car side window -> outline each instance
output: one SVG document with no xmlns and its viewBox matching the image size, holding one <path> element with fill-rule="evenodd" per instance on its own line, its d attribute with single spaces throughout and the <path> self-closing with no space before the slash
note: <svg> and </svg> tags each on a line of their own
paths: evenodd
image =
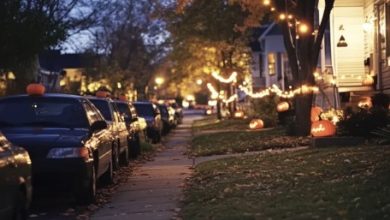
<svg viewBox="0 0 390 220">
<path fill-rule="evenodd" d="M 120 112 L 117 107 L 115 103 L 111 103 L 112 109 L 113 107 L 113 111 L 114 117 L 116 122 L 123 122 L 122 117 L 121 117 L 119 112 Z"/>
<path fill-rule="evenodd" d="M 92 124 L 95 122 L 100 120 L 99 116 L 101 117 L 99 113 L 98 113 L 96 109 L 92 108 L 92 107 L 88 102 L 84 101 L 83 104 L 84 107 L 86 111 L 88 119 L 91 125 Z"/>
</svg>

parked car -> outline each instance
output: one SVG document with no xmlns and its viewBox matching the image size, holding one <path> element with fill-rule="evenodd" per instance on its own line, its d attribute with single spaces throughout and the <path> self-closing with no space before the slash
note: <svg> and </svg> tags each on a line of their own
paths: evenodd
<svg viewBox="0 0 390 220">
<path fill-rule="evenodd" d="M 129 101 L 115 100 L 115 102 L 117 106 L 119 111 L 124 118 L 125 121 L 130 135 L 131 135 L 130 149 L 129 150 L 131 157 L 133 158 L 137 157 L 140 153 L 141 151 L 140 140 L 140 136 L 143 132 L 143 131 L 140 124 L 138 120 L 138 116 L 135 107 Z"/>
<path fill-rule="evenodd" d="M 171 129 L 175 127 L 175 117 L 174 112 L 172 115 L 172 108 L 170 111 L 170 107 L 169 107 L 164 104 L 159 104 L 158 107 L 160 111 L 161 115 L 161 119 L 163 123 L 163 130 L 162 134 L 166 135 L 167 134 L 168 134 Z"/>
<path fill-rule="evenodd" d="M 26 149 L 31 157 L 32 165 L 32 177 L 34 187 L 61 185 L 72 188 L 75 195 L 80 202 L 87 203 L 94 201 L 96 194 L 96 185 L 98 177 L 107 182 L 111 182 L 113 177 L 112 150 L 111 146 L 112 138 L 106 122 L 95 106 L 84 97 L 64 94 L 33 94 L 4 97 L 0 99 L 0 130 L 10 142 Z"/>
<path fill-rule="evenodd" d="M 31 202 L 32 193 L 31 170 L 31 161 L 27 151 L 12 144 L 0 132 L 0 196 L 1 194 L 0 203 L 0 219 L 26 219 L 29 206 Z"/>
<path fill-rule="evenodd" d="M 175 116 L 177 123 L 177 124 L 181 124 L 183 119 L 183 111 L 181 107 L 175 102 L 171 103 L 170 105 L 175 111 Z"/>
<path fill-rule="evenodd" d="M 161 115 L 159 110 L 157 106 L 154 104 L 150 102 L 134 102 L 133 104 L 136 109 L 138 115 L 146 119 L 147 125 L 147 136 L 152 139 L 152 143 L 157 143 L 161 141 L 162 126 Z"/>
<path fill-rule="evenodd" d="M 87 97 L 96 107 L 102 114 L 107 123 L 108 123 L 108 127 L 114 139 L 112 143 L 112 149 L 113 149 L 112 153 L 114 169 L 119 169 L 120 164 L 127 166 L 129 162 L 129 148 L 131 148 L 130 142 L 132 142 L 132 138 L 127 129 L 126 124 L 123 117 L 122 117 L 118 108 L 114 101 L 112 99 L 104 97 L 95 97 L 91 96 Z"/>
</svg>

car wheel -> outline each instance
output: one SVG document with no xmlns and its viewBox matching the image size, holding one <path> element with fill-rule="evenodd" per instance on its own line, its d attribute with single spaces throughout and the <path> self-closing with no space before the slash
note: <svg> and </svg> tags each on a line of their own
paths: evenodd
<svg viewBox="0 0 390 220">
<path fill-rule="evenodd" d="M 112 160 L 113 168 L 114 170 L 118 170 L 120 168 L 119 159 L 119 148 L 117 142 L 114 141 L 112 144 Z"/>
<path fill-rule="evenodd" d="M 78 201 L 83 204 L 89 204 L 94 202 L 96 198 L 96 172 L 95 167 L 93 164 L 90 169 L 90 171 L 85 178 L 87 179 L 83 181 L 82 181 L 80 185 L 77 189 L 76 196 Z"/>
<path fill-rule="evenodd" d="M 24 193 L 21 191 L 19 191 L 16 198 L 14 208 L 12 220 L 23 220 L 27 219 L 27 214 L 28 210 L 27 209 L 27 201 L 25 193 Z"/>
<path fill-rule="evenodd" d="M 133 158 L 133 159 L 137 157 L 141 152 L 140 139 L 139 134 L 135 134 L 137 135 L 134 135 L 133 140 L 129 143 L 131 143 L 129 146 L 129 150 L 131 158 Z"/>
<path fill-rule="evenodd" d="M 113 175 L 114 177 L 113 170 L 113 166 L 112 159 L 109 164 L 109 166 L 106 172 L 102 175 L 101 179 L 103 183 L 103 184 L 108 185 L 112 184 L 113 182 Z"/>
<path fill-rule="evenodd" d="M 123 166 L 128 166 L 129 162 L 129 151 L 127 146 L 124 151 L 120 156 L 120 164 Z"/>
</svg>

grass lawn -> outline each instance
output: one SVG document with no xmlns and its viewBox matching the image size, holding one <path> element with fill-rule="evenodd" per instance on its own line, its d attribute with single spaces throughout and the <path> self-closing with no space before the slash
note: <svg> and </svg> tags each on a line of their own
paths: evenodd
<svg viewBox="0 0 390 220">
<path fill-rule="evenodd" d="M 316 149 L 311 149 L 289 153 L 267 154 L 225 159 L 204 163 L 197 166 L 194 175 L 189 181 L 185 194 L 182 211 L 182 219 L 390 219 L 390 146 L 360 147 Z"/>
<path fill-rule="evenodd" d="M 250 120 L 248 119 L 228 119 L 218 120 L 217 117 L 213 115 L 214 116 L 208 116 L 203 119 L 194 121 L 193 126 L 193 131 L 196 132 L 207 130 L 244 130 L 248 129 L 249 124 Z"/>
<path fill-rule="evenodd" d="M 209 134 L 204 134 L 196 136 L 192 139 L 192 145 L 189 153 L 196 156 L 205 156 L 232 153 L 240 153 L 248 151 L 255 151 L 273 148 L 287 148 L 299 146 L 307 146 L 309 143 L 309 138 L 293 137 L 286 136 L 284 130 L 280 128 L 275 128 L 277 129 L 253 131 L 240 131 L 224 132 Z"/>
</svg>

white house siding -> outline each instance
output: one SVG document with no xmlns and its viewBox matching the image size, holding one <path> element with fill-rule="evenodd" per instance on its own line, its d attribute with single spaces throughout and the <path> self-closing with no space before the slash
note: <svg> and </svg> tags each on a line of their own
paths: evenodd
<svg viewBox="0 0 390 220">
<path fill-rule="evenodd" d="M 364 11 L 362 6 L 360 6 L 360 1 L 352 1 L 339 1 L 333 11 L 331 30 L 332 36 L 332 53 L 334 70 L 337 76 L 337 82 L 339 87 L 339 91 L 349 91 L 362 86 L 362 81 L 365 75 L 364 62 L 365 57 L 364 34 L 362 26 L 364 19 Z M 348 45 L 347 47 L 337 47 L 338 42 L 343 35 Z M 356 6 L 351 7 L 350 5 L 354 2 Z M 342 7 L 338 5 L 343 5 Z"/>
</svg>

